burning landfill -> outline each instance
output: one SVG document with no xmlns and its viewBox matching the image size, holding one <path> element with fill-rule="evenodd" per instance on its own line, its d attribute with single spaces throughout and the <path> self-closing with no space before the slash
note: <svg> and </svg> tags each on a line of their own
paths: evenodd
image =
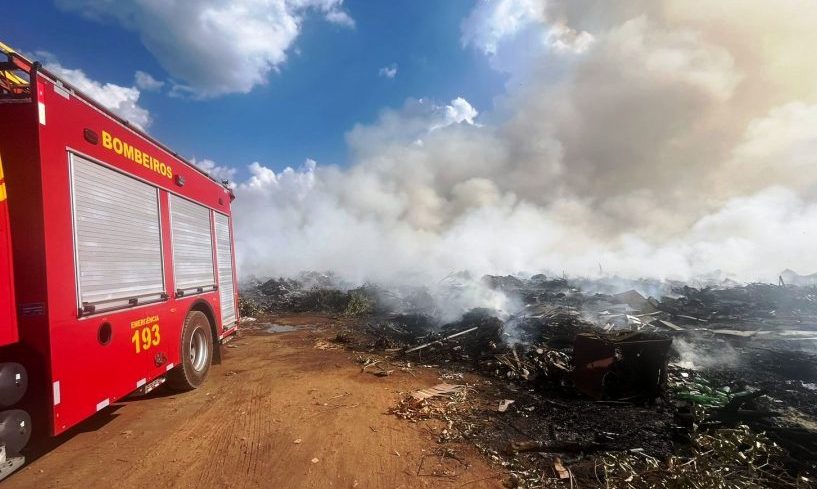
<svg viewBox="0 0 817 489">
<path fill-rule="evenodd" d="M 607 279 L 593 280 L 546 276 L 485 276 L 476 281 L 466 273 L 452 274 L 434 288 L 386 289 L 372 284 L 352 289 L 331 275 L 308 273 L 297 279 L 254 280 L 245 286 L 241 306 L 245 317 L 293 311 L 333 313 L 339 330 L 321 348 L 345 348 L 354 352 L 362 371 L 381 376 L 427 367 L 439 369 L 444 383 L 403 395 L 390 412 L 411 422 L 441 422 L 435 436 L 441 445 L 439 456 L 459 464 L 453 443 L 472 443 L 493 463 L 505 469 L 511 487 L 814 487 L 817 467 L 817 286 L 790 283 L 807 280 L 787 271 L 776 284 L 722 282 L 695 287 L 666 281 Z M 458 303 L 476 288 L 504 298 L 515 310 L 472 308 L 451 321 L 441 302 Z M 444 470 L 431 474 L 440 478 L 452 475 Z"/>
</svg>

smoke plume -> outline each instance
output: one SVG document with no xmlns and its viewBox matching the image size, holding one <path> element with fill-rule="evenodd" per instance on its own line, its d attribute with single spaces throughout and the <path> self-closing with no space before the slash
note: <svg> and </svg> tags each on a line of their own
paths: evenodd
<svg viewBox="0 0 817 489">
<path fill-rule="evenodd" d="M 250 166 L 251 179 L 237 185 L 235 209 L 240 267 L 243 274 L 285 275 L 304 270 L 332 270 L 349 279 L 402 283 L 437 280 L 455 270 L 470 270 L 473 274 L 547 271 L 592 276 L 600 272 L 620 275 L 687 279 L 719 269 L 743 280 L 773 280 L 786 267 L 809 273 L 817 269 L 817 60 L 817 3 L 807 0 L 624 0 L 504 0 L 479 3 L 461 25 L 463 50 L 477 50 L 508 77 L 505 93 L 490 107 L 474 107 L 461 97 L 446 104 L 426 99 L 409 99 L 402 107 L 385 109 L 374 122 L 355 126 L 346 135 L 353 164 L 342 168 L 308 160 L 300 167 L 275 172 L 256 162 Z"/>
</svg>

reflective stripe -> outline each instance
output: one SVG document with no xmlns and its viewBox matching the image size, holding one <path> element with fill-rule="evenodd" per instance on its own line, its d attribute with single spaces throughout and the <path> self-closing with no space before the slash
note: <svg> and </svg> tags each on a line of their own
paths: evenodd
<svg viewBox="0 0 817 489">
<path fill-rule="evenodd" d="M 4 178 L 4 174 L 2 162 L 2 158 L 0 156 L 0 202 L 5 201 L 7 197 L 6 188 Z"/>
<path fill-rule="evenodd" d="M 38 109 L 39 123 L 42 125 L 46 125 L 46 108 L 44 103 L 42 102 L 38 102 Z"/>
<path fill-rule="evenodd" d="M 104 408 L 108 406 L 109 406 L 110 402 L 108 398 L 105 399 L 97 404 L 96 407 L 96 411 L 99 411 Z"/>
<path fill-rule="evenodd" d="M 166 371 L 169 371 L 173 369 L 174 367 L 174 363 L 169 363 L 166 367 Z"/>
<path fill-rule="evenodd" d="M 0 202 L 6 201 L 6 177 L 3 173 L 3 158 L 0 158 Z"/>
<path fill-rule="evenodd" d="M 53 398 L 53 402 L 54 406 L 56 406 L 60 404 L 61 400 L 60 381 L 54 381 L 52 386 Z"/>
<path fill-rule="evenodd" d="M 136 388 L 139 388 L 145 385 L 146 383 L 146 378 L 143 378 L 136 382 Z"/>
</svg>

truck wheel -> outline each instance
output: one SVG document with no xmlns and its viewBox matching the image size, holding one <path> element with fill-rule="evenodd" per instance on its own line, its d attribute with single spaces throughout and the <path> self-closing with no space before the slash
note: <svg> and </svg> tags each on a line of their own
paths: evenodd
<svg viewBox="0 0 817 489">
<path fill-rule="evenodd" d="M 179 391 L 187 391 L 195 389 L 201 386 L 206 378 L 212 361 L 213 351 L 213 340 L 211 326 L 207 317 L 202 311 L 191 311 L 185 319 L 181 341 L 181 364 L 169 372 L 167 376 L 167 384 L 171 389 Z"/>
</svg>

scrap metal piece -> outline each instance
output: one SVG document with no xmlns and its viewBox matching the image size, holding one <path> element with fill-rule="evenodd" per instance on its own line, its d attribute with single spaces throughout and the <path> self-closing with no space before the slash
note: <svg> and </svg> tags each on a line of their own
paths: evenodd
<svg viewBox="0 0 817 489">
<path fill-rule="evenodd" d="M 638 332 L 621 336 L 605 336 L 588 333 L 578 334 L 574 343 L 573 358 L 574 367 L 571 377 L 577 390 L 594 399 L 613 399 L 640 394 L 655 396 L 666 383 L 668 355 L 673 340 L 656 334 Z"/>
<path fill-rule="evenodd" d="M 474 327 L 469 329 L 447 336 L 443 338 L 414 347 L 405 351 L 405 353 L 409 353 L 423 349 L 436 344 L 442 344 L 442 342 L 477 330 L 479 327 Z"/>
</svg>

